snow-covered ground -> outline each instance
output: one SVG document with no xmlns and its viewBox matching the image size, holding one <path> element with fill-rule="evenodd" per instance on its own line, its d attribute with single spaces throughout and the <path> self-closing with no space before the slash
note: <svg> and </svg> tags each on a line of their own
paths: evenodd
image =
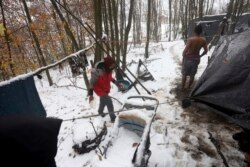
<svg viewBox="0 0 250 167">
<path fill-rule="evenodd" d="M 131 49 L 128 56 L 129 68 L 133 73 L 135 73 L 139 59 L 143 61 L 155 79 L 154 81 L 141 82 L 152 94 L 152 96 L 158 99 L 160 103 L 153 123 L 151 129 L 151 144 L 150 149 L 152 152 L 149 162 L 149 167 L 201 167 L 224 166 L 223 162 L 215 147 L 209 138 L 209 130 L 218 141 L 229 166 L 236 167 L 241 167 L 245 165 L 243 161 L 244 157 L 242 153 L 238 151 L 236 142 L 232 139 L 232 135 L 237 131 L 237 126 L 212 113 L 205 114 L 210 111 L 204 111 L 196 107 L 192 107 L 186 110 L 181 108 L 179 95 L 183 94 L 179 91 L 181 74 L 181 54 L 184 48 L 184 41 L 174 41 L 151 44 L 150 49 L 150 57 L 144 62 L 144 47 Z M 51 71 L 53 80 L 57 84 L 49 88 L 46 79 L 40 80 L 36 79 L 36 84 L 39 94 L 48 116 L 56 117 L 65 120 L 62 124 L 58 138 L 58 150 L 56 158 L 57 167 L 80 167 L 87 166 L 116 167 L 131 166 L 130 162 L 133 156 L 133 151 L 135 150 L 134 143 L 138 143 L 140 139 L 134 134 L 123 129 L 120 130 L 115 142 L 110 147 L 106 157 L 101 157 L 98 149 L 82 155 L 76 154 L 72 148 L 74 143 L 78 143 L 90 136 L 95 136 L 94 133 L 85 134 L 94 130 L 90 123 L 90 120 L 99 131 L 106 120 L 109 134 L 114 126 L 108 115 L 104 117 L 81 118 L 89 115 L 93 115 L 97 114 L 99 98 L 95 97 L 94 103 L 89 104 L 87 98 L 87 92 L 84 88 L 83 78 L 79 77 L 76 79 L 69 77 L 70 71 L 66 67 L 60 74 L 57 70 Z M 138 94 L 134 88 L 125 93 L 121 93 L 113 84 L 110 96 L 114 97 L 123 103 L 126 102 L 127 98 Z M 211 53 L 211 50 L 207 56 L 203 57 L 198 69 L 197 78 L 201 75 L 206 66 L 207 58 Z M 112 100 L 116 111 L 120 110 L 122 105 L 115 100 Z M 136 86 L 142 95 L 148 95 L 146 91 L 138 84 Z M 140 110 L 145 113 L 150 111 Z M 73 83 L 78 87 L 72 87 Z M 89 76 L 90 69 L 87 70 Z M 132 77 L 128 74 L 133 81 Z"/>
</svg>

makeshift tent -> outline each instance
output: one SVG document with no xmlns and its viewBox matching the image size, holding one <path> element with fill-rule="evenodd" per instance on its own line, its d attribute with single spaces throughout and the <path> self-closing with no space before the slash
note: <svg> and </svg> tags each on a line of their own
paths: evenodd
<svg viewBox="0 0 250 167">
<path fill-rule="evenodd" d="M 190 95 L 190 98 L 198 102 L 200 102 L 214 109 L 224 116 L 226 116 L 242 127 L 246 129 L 250 129 L 250 63 L 250 30 L 241 33 L 228 36 L 223 36 L 220 40 L 211 57 L 210 62 L 202 75 L 196 84 Z"/>
<path fill-rule="evenodd" d="M 1 149 L 0 154 L 1 164 L 10 167 L 15 167 L 19 166 L 26 167 L 56 167 L 56 164 L 54 158 L 57 152 L 57 139 L 62 120 L 58 119 L 50 118 L 44 118 L 32 115 L 25 114 L 13 114 L 0 117 L 0 147 Z"/>
<path fill-rule="evenodd" d="M 199 18 L 192 20 L 188 28 L 188 37 L 192 36 L 193 34 L 194 28 L 197 23 L 199 23 L 202 25 L 203 29 L 203 34 L 208 42 L 210 42 L 218 30 L 220 22 L 222 21 L 225 16 L 226 18 L 226 14 L 222 14 L 218 15 L 209 15 L 203 16 L 201 20 Z M 235 32 L 233 33 L 238 33 L 244 31 L 248 29 L 250 29 L 250 13 L 245 13 L 240 16 L 235 28 Z"/>
<path fill-rule="evenodd" d="M 33 75 L 31 74 L 24 74 L 26 75 L 19 76 L 8 81 L 1 82 L 0 87 L 0 116 L 1 116 L 18 113 L 27 113 L 35 115 L 42 117 L 46 117 L 46 113 L 39 96 L 35 85 Z"/>
</svg>

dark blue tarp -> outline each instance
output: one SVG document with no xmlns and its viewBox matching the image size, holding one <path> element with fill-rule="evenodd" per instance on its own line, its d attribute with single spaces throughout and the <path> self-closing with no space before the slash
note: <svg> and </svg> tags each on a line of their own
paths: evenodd
<svg viewBox="0 0 250 167">
<path fill-rule="evenodd" d="M 214 109 L 223 115 L 226 116 L 242 127 L 246 129 L 250 129 L 250 30 L 229 36 L 223 36 L 220 40 L 211 57 L 211 61 L 198 81 L 195 86 L 191 93 L 190 97 L 195 100 L 204 104 Z"/>
<path fill-rule="evenodd" d="M 46 113 L 44 108 L 42 104 L 36 88 L 35 85 L 33 75 L 29 75 L 31 76 L 23 77 L 25 78 L 15 80 L 7 84 L 0 86 L 0 116 L 1 116 L 18 113 L 25 113 L 32 114 L 43 117 L 46 117 Z"/>
</svg>

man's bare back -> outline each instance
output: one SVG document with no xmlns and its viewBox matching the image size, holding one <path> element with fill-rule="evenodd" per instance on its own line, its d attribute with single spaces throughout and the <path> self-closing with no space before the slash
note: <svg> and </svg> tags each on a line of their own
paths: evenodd
<svg viewBox="0 0 250 167">
<path fill-rule="evenodd" d="M 183 56 L 192 55 L 199 55 L 199 53 L 202 47 L 204 50 L 204 51 L 202 55 L 203 56 L 207 51 L 207 43 L 204 37 L 198 36 L 192 36 L 194 37 L 190 37 L 187 42 L 186 46 L 183 52 Z"/>
</svg>

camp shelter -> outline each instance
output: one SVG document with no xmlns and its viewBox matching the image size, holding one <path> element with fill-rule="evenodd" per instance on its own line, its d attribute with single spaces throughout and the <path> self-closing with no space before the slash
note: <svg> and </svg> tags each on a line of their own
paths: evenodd
<svg viewBox="0 0 250 167">
<path fill-rule="evenodd" d="M 240 33 L 227 36 L 223 36 L 220 40 L 213 53 L 211 57 L 210 62 L 203 73 L 190 94 L 190 98 L 207 106 L 213 109 L 219 113 L 229 118 L 242 127 L 246 129 L 250 129 L 250 102 L 249 104 L 250 91 L 250 30 Z"/>
<path fill-rule="evenodd" d="M 34 77 L 32 73 L 27 73 L 29 74 L 24 74 L 16 77 L 10 80 L 1 82 L 0 85 L 0 116 L 3 116 L 11 114 L 20 114 L 18 113 L 27 114 L 31 114 L 36 116 L 45 117 L 46 117 L 46 112 L 43 106 L 36 88 L 34 80 Z"/>
<path fill-rule="evenodd" d="M 188 28 L 188 37 L 192 36 L 193 34 L 194 27 L 199 23 L 202 25 L 203 29 L 203 35 L 206 39 L 208 43 L 212 40 L 213 36 L 215 35 L 218 30 L 220 22 L 222 21 L 225 16 L 226 18 L 226 14 L 221 14 L 219 15 L 209 15 L 203 16 L 201 20 L 200 19 L 196 19 L 192 20 Z M 245 13 L 240 16 L 238 21 L 236 25 L 234 33 L 238 33 L 244 31 L 245 31 L 248 29 L 250 29 L 250 13 Z"/>
</svg>

